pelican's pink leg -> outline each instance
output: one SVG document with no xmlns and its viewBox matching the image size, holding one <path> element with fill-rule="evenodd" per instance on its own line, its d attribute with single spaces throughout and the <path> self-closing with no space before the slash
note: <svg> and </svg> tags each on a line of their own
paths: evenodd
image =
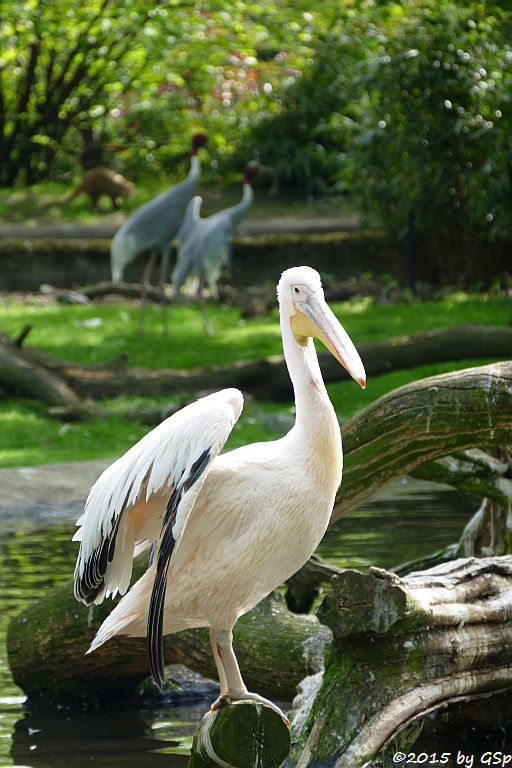
<svg viewBox="0 0 512 768">
<path fill-rule="evenodd" d="M 221 658 L 220 658 L 215 629 L 211 628 L 210 631 L 210 641 L 213 657 L 217 668 L 220 687 L 220 694 L 218 698 L 218 701 L 227 694 L 228 686 L 226 674 Z M 213 710 L 213 704 L 212 706 L 212 712 Z"/>
<path fill-rule="evenodd" d="M 277 711 L 286 721 L 289 726 L 289 721 L 277 706 L 272 702 L 256 693 L 248 692 L 241 675 L 238 664 L 232 645 L 233 636 L 231 630 L 223 631 L 218 631 L 212 630 L 216 643 L 220 664 L 217 664 L 220 678 L 220 667 L 222 667 L 225 674 L 224 678 L 227 682 L 227 690 L 223 694 L 224 688 L 221 680 L 221 693 L 219 697 L 211 706 L 211 710 L 214 711 L 220 707 L 221 700 L 224 695 L 231 700 L 253 700 L 268 705 Z"/>
<path fill-rule="evenodd" d="M 211 630 L 210 638 L 212 638 L 212 633 L 215 639 L 216 653 L 214 650 L 214 656 L 219 672 L 219 678 L 221 685 L 221 693 L 219 697 L 212 705 L 212 711 L 219 708 L 221 699 L 225 696 L 235 700 L 241 698 L 247 693 L 247 689 L 243 681 L 232 646 L 232 631 Z M 223 673 L 221 677 L 221 668 Z"/>
</svg>

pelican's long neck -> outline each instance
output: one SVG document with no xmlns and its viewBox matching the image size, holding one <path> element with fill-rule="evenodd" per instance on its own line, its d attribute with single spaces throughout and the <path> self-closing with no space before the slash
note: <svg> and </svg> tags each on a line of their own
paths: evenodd
<svg viewBox="0 0 512 768">
<path fill-rule="evenodd" d="M 305 346 L 301 346 L 296 340 L 291 327 L 290 319 L 281 313 L 281 326 L 284 355 L 294 391 L 296 412 L 296 427 L 300 430 L 305 429 L 310 436 L 325 431 L 339 441 L 339 424 L 333 407 L 328 396 L 322 376 L 313 340 L 310 338 Z"/>
</svg>

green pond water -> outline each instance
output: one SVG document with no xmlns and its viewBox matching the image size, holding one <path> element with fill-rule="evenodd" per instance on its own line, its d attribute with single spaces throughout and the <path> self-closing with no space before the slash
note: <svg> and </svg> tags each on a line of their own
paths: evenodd
<svg viewBox="0 0 512 768">
<path fill-rule="evenodd" d="M 75 519 L 81 514 L 81 504 L 41 505 L 28 509 L 17 506 L 4 508 L 0 498 L 0 766 L 24 766 L 30 768 L 82 768 L 86 766 L 164 768 L 185 768 L 193 734 L 212 697 L 202 701 L 169 706 L 120 703 L 119 707 L 106 710 L 77 710 L 49 707 L 33 709 L 26 705 L 23 693 L 13 682 L 8 666 L 5 639 L 8 621 L 26 604 L 72 576 L 78 546 L 71 542 Z M 365 569 L 371 564 L 386 568 L 427 555 L 456 540 L 478 502 L 475 498 L 446 488 L 402 478 L 381 495 L 341 521 L 326 534 L 319 551 L 324 558 L 340 565 Z"/>
</svg>

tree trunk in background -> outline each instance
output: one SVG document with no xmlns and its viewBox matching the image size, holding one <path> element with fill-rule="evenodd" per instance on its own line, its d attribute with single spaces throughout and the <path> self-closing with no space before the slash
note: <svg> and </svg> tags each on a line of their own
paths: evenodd
<svg viewBox="0 0 512 768">
<path fill-rule="evenodd" d="M 92 397 L 113 397 L 120 393 L 141 395 L 187 391 L 212 390 L 235 386 L 245 392 L 271 400 L 286 400 L 294 397 L 282 354 L 265 358 L 248 360 L 206 368 L 151 370 L 133 367 L 107 373 L 103 377 L 94 376 L 76 366 L 70 365 L 60 373 L 79 391 Z M 369 377 L 426 363 L 465 359 L 483 358 L 512 359 L 512 328 L 480 326 L 470 324 L 376 342 L 365 342 L 357 346 Z M 320 351 L 319 356 L 323 377 L 327 384 L 349 377 L 344 368 L 327 351 Z"/>
<path fill-rule="evenodd" d="M 284 400 L 292 397 L 291 386 L 283 356 L 277 355 L 261 359 L 240 361 L 227 365 L 218 365 L 206 368 L 150 370 L 123 365 L 117 369 L 106 364 L 101 369 L 101 375 L 90 366 L 71 363 L 57 359 L 36 349 L 27 346 L 17 350 L 28 366 L 34 363 L 52 370 L 55 376 L 60 376 L 66 384 L 86 398 L 114 397 L 120 394 L 149 395 L 161 393 L 209 391 L 235 386 L 246 392 L 269 399 Z M 375 342 L 368 342 L 358 345 L 358 350 L 366 366 L 367 374 L 371 376 L 426 363 L 461 359 L 486 358 L 506 359 L 512 357 L 512 328 L 464 325 Z M 324 380 L 329 383 L 348 377 L 345 369 L 326 351 L 319 354 Z M 6 366 L 0 370 L 0 384 L 9 389 L 13 377 Z M 0 337 L 0 350 L 11 345 L 13 341 L 3 333 Z M 18 386 L 19 393 L 32 396 L 32 390 Z M 47 403 L 43 389 L 41 397 Z"/>
</svg>

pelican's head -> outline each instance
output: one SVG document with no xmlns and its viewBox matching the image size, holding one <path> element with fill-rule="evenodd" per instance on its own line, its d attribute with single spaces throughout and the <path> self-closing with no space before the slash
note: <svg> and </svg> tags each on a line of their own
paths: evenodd
<svg viewBox="0 0 512 768">
<path fill-rule="evenodd" d="M 292 268 L 283 272 L 278 287 L 278 298 L 281 309 L 289 318 L 294 337 L 299 345 L 304 346 L 310 337 L 318 338 L 356 381 L 364 388 L 366 384 L 366 376 L 363 364 L 355 347 L 345 330 L 325 301 L 324 295 L 319 274 L 312 268 L 305 266 Z"/>
</svg>

